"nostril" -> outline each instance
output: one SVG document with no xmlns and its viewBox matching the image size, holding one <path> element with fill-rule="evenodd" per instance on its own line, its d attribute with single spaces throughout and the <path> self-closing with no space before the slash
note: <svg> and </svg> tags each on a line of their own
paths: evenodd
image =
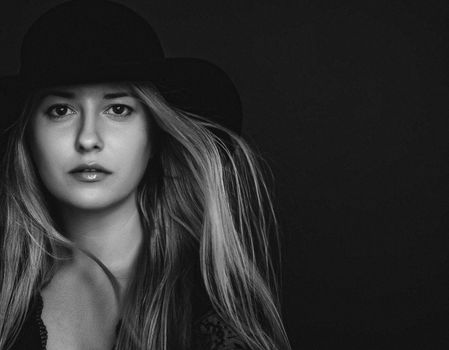
<svg viewBox="0 0 449 350">
<path fill-rule="evenodd" d="M 97 133 L 95 132 L 86 132 L 84 131 L 79 134 L 77 139 L 76 142 L 76 148 L 83 151 L 95 150 L 96 149 L 98 150 L 103 148 L 103 143 L 101 139 Z"/>
<path fill-rule="evenodd" d="M 93 142 L 78 142 L 76 147 L 78 150 L 86 152 L 87 151 L 95 150 L 99 150 L 103 148 L 101 144 L 101 142 L 97 141 Z"/>
</svg>

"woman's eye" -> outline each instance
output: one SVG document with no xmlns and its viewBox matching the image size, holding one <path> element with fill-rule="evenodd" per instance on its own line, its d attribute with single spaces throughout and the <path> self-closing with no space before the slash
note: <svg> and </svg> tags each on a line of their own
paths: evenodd
<svg viewBox="0 0 449 350">
<path fill-rule="evenodd" d="M 46 114 L 52 118 L 58 119 L 74 113 L 74 111 L 66 105 L 54 105 L 52 106 L 51 106 L 47 109 Z"/>
<path fill-rule="evenodd" d="M 121 117 L 125 117 L 132 113 L 133 109 L 132 108 L 122 104 L 118 104 L 112 106 L 107 109 L 107 114 L 110 114 Z"/>
</svg>

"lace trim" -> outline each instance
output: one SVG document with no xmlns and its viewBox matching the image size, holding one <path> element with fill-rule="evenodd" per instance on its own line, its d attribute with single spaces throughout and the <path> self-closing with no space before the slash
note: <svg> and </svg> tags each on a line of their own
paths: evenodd
<svg viewBox="0 0 449 350">
<path fill-rule="evenodd" d="M 47 341 L 48 337 L 48 333 L 45 325 L 41 317 L 43 308 L 43 301 L 42 297 L 39 292 L 37 295 L 37 305 L 35 313 L 35 319 L 37 324 L 39 328 L 40 339 L 41 343 L 41 348 L 42 350 L 46 350 Z"/>
<path fill-rule="evenodd" d="M 250 350 L 241 339 L 237 332 L 219 317 L 214 310 L 210 310 L 194 323 L 195 346 L 200 349 L 217 350 Z M 43 301 L 42 297 L 39 292 L 37 295 L 37 304 L 35 312 L 35 319 L 39 329 L 41 345 L 41 350 L 46 350 L 48 335 L 47 329 L 42 319 Z M 116 328 L 116 336 L 120 328 L 121 319 Z"/>
<path fill-rule="evenodd" d="M 197 337 L 197 342 L 196 346 L 202 349 L 215 350 L 250 350 L 242 340 L 235 330 L 226 323 L 212 310 L 211 310 L 196 322 L 195 332 Z"/>
</svg>

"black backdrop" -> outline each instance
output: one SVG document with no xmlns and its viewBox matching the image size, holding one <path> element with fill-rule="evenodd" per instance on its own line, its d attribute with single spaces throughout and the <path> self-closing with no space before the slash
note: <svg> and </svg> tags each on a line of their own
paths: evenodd
<svg viewBox="0 0 449 350">
<path fill-rule="evenodd" d="M 275 176 L 276 203 L 283 230 L 283 313 L 294 349 L 327 349 L 345 346 L 349 349 L 429 348 L 436 349 L 449 345 L 449 209 L 449 167 L 447 57 L 447 1 L 322 1 L 190 0 L 121 0 L 150 20 L 158 33 L 169 56 L 193 56 L 208 59 L 222 66 L 236 83 L 242 96 L 245 117 L 244 134 L 268 161 Z M 0 76 L 18 70 L 19 44 L 26 29 L 37 16 L 60 1 L 2 0 L 0 7 Z"/>
</svg>

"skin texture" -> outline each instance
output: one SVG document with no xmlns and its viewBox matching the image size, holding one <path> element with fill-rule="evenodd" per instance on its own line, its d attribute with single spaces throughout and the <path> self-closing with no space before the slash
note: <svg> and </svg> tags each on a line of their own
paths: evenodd
<svg viewBox="0 0 449 350">
<path fill-rule="evenodd" d="M 106 94 L 129 93 L 124 87 L 111 84 L 94 84 L 52 88 L 43 91 L 30 121 L 29 138 L 33 159 L 42 182 L 57 204 L 57 216 L 61 222 L 63 234 L 79 247 L 87 250 L 101 260 L 116 278 L 123 293 L 131 276 L 142 240 L 143 233 L 136 203 L 136 190 L 152 155 L 151 130 L 151 119 L 143 105 L 133 96 L 105 98 Z M 59 262 L 55 275 L 42 291 L 44 304 L 42 318 L 48 332 L 47 349 L 111 349 L 115 338 L 115 328 L 120 317 L 120 300 L 116 298 L 108 278 L 96 263 L 79 250 L 74 249 L 70 259 Z M 69 172 L 79 164 L 94 162 L 109 170 L 111 174 L 96 182 L 81 182 Z M 72 97 L 60 97 L 53 94 L 66 95 L 70 93 Z"/>
</svg>

